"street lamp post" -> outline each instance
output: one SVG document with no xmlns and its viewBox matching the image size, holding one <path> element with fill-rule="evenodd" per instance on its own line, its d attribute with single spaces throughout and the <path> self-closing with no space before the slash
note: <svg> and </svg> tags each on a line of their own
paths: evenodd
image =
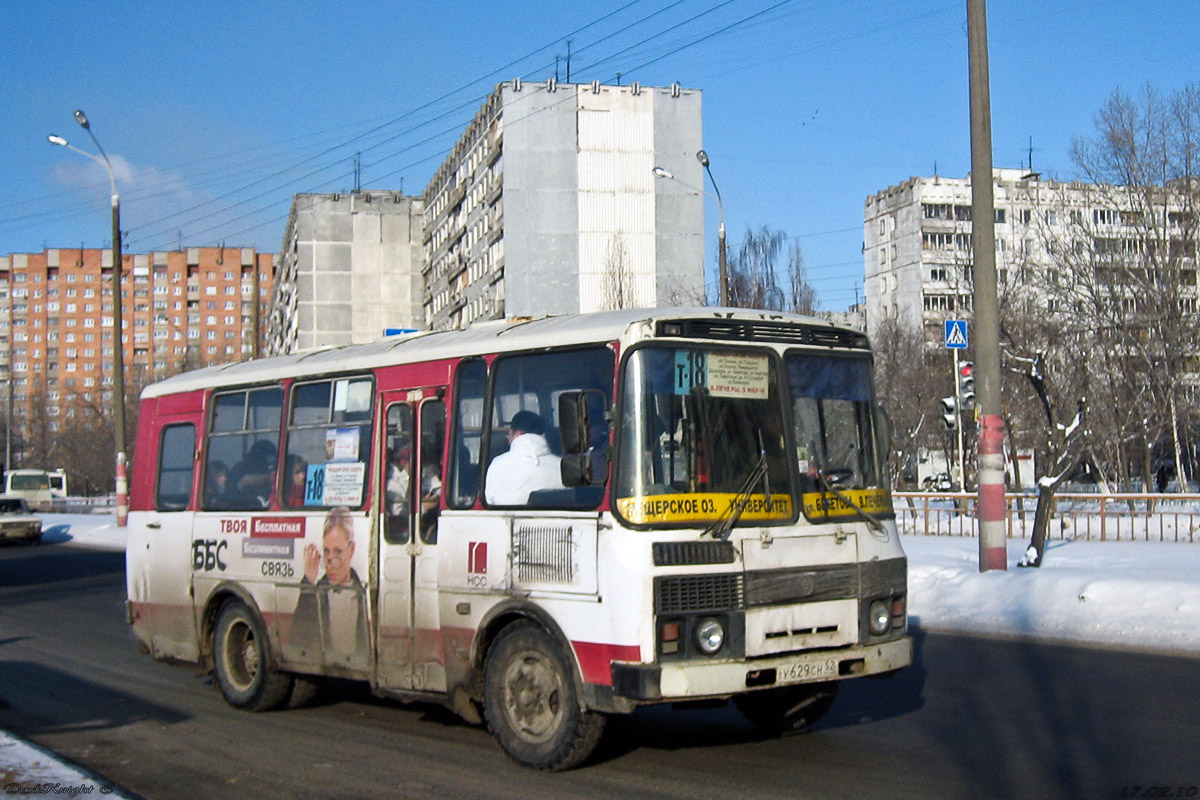
<svg viewBox="0 0 1200 800">
<path fill-rule="evenodd" d="M 120 229 L 120 203 L 115 181 L 115 175 L 107 155 L 91 130 L 88 119 L 82 110 L 75 110 L 74 116 L 79 125 L 86 130 L 100 153 L 99 157 L 70 145 L 62 136 L 50 135 L 47 140 L 54 145 L 62 146 L 104 165 L 109 175 L 111 190 L 113 305 L 113 392 L 116 463 L 117 524 L 122 527 L 126 526 L 128 513 L 128 488 L 123 349 L 123 322 L 121 288 L 122 268 L 122 249 Z"/>
<path fill-rule="evenodd" d="M 708 173 L 716 195 L 676 179 L 673 173 L 661 167 L 653 167 L 653 173 L 657 177 L 676 181 L 687 188 L 691 189 L 715 200 L 718 206 L 719 218 L 718 238 L 719 272 L 719 305 L 728 306 L 728 283 L 726 237 L 723 206 L 717 186 L 709 168 L 709 161 L 706 152 L 701 150 L 696 153 L 697 158 Z"/>
<path fill-rule="evenodd" d="M 719 246 L 719 300 L 721 306 L 728 306 L 729 301 L 728 288 L 727 254 L 726 243 L 726 233 L 723 210 L 719 189 L 711 172 L 709 158 L 703 149 L 696 152 L 696 157 L 704 168 L 713 187 L 718 206 L 719 216 L 718 240 Z"/>
</svg>

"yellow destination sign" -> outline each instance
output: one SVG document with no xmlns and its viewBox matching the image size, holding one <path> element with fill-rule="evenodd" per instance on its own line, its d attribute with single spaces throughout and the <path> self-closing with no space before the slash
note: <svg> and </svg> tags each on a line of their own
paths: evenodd
<svg viewBox="0 0 1200 800">
<path fill-rule="evenodd" d="M 832 493 L 813 492 L 803 494 L 802 499 L 805 516 L 809 518 L 836 517 L 857 515 L 858 511 L 840 497 Z M 845 490 L 841 492 L 862 510 L 868 513 L 892 513 L 892 507 L 888 491 L 881 489 L 867 489 L 865 490 Z"/>
<path fill-rule="evenodd" d="M 736 493 L 689 493 L 620 498 L 617 502 L 618 510 L 625 519 L 634 524 L 701 522 L 709 522 L 729 512 L 737 497 Z M 748 497 L 740 519 L 764 521 L 790 519 L 793 515 L 793 504 L 791 495 L 772 493 L 769 505 L 765 494 L 753 494 Z"/>
</svg>

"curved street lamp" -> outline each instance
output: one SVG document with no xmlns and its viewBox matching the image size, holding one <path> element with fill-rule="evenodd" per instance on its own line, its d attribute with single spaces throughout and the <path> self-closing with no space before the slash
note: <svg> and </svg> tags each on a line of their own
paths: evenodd
<svg viewBox="0 0 1200 800">
<path fill-rule="evenodd" d="M 128 510 L 128 494 L 124 375 L 123 352 L 123 323 L 121 289 L 122 265 L 122 249 L 120 231 L 120 203 L 115 181 L 115 175 L 107 155 L 91 130 L 88 119 L 82 110 L 75 110 L 74 116 L 79 125 L 86 130 L 100 153 L 99 157 L 71 145 L 64 137 L 53 135 L 47 137 L 51 144 L 61 146 L 102 164 L 106 169 L 110 178 L 112 218 L 113 324 L 113 388 L 116 461 L 117 525 L 126 526 Z"/>
<path fill-rule="evenodd" d="M 715 200 L 718 206 L 719 220 L 718 236 L 719 252 L 719 306 L 728 306 L 728 284 L 726 235 L 723 206 L 718 187 L 712 177 L 708 157 L 704 150 L 700 150 L 695 155 L 705 169 L 713 186 L 715 194 L 709 192 L 701 188 L 692 186 L 683 181 L 676 178 L 670 171 L 658 166 L 653 168 L 653 173 L 657 177 L 676 181 L 685 187 Z"/>
</svg>

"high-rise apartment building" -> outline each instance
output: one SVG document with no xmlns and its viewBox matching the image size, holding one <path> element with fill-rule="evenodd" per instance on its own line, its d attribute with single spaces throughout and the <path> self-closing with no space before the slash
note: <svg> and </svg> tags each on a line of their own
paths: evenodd
<svg viewBox="0 0 1200 800">
<path fill-rule="evenodd" d="M 298 194 L 294 198 L 283 241 L 268 327 L 268 353 L 276 354 L 314 347 L 374 341 L 394 329 L 415 329 L 423 327 L 421 270 L 424 262 L 422 242 L 423 200 L 385 191 L 358 191 L 347 194 Z"/>
<path fill-rule="evenodd" d="M 864 209 L 865 294 L 868 328 L 872 333 L 884 319 L 893 318 L 912 331 L 923 330 L 927 344 L 943 344 L 945 319 L 973 319 L 972 191 L 970 179 L 935 177 L 916 177 L 866 198 Z M 1001 293 L 1009 286 L 1020 285 L 1023 292 L 1036 292 L 1044 271 L 1052 267 L 1051 248 L 1086 238 L 1089 249 L 1099 237 L 1118 235 L 1116 231 L 1102 222 L 1101 206 L 1107 207 L 1087 185 L 1041 180 L 1039 175 L 1016 169 L 995 169 L 994 176 L 995 237 L 997 277 Z"/>
<path fill-rule="evenodd" d="M 574 313 L 610 308 L 703 302 L 703 173 L 695 153 L 701 149 L 701 92 L 673 86 L 661 88 L 632 85 L 560 84 L 553 79 L 536 84 L 516 80 L 498 85 L 425 189 L 424 323 L 432 329 L 459 327 L 478 319 Z M 674 174 L 674 179 L 655 179 L 655 166 Z"/>
<path fill-rule="evenodd" d="M 1178 291 L 1177 304 L 1184 313 L 1194 313 L 1200 285 L 1196 265 L 1196 223 L 1187 195 L 1169 186 L 1136 190 L 1121 187 L 1051 181 L 1022 169 L 995 169 L 994 174 L 995 256 L 998 286 L 1002 302 L 1006 292 L 1015 291 L 1046 315 L 1082 313 L 1083 306 L 1072 299 L 1071 288 L 1081 281 L 1098 286 L 1131 314 L 1136 311 L 1136 292 L 1156 284 L 1149 271 L 1168 272 Z M 865 291 L 868 328 L 873 333 L 884 319 L 892 318 L 911 330 L 923 330 L 926 343 L 943 345 L 945 319 L 973 319 L 972 191 L 970 179 L 935 177 L 916 177 L 867 198 L 864 208 Z"/>
<path fill-rule="evenodd" d="M 0 369 L 11 393 L 15 428 L 36 413 L 45 414 L 50 430 L 79 403 L 110 407 L 113 370 L 112 250 L 56 248 L 29 254 L 0 256 Z M 274 256 L 249 248 L 210 247 L 122 256 L 122 318 L 126 388 L 131 392 L 143 384 L 187 369 L 246 359 L 262 353 L 262 334 L 274 271 Z"/>
</svg>

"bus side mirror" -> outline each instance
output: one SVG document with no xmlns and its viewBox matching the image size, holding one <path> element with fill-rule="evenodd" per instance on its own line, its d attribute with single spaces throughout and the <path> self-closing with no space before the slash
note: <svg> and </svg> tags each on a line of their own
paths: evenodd
<svg viewBox="0 0 1200 800">
<path fill-rule="evenodd" d="M 590 423 L 586 391 L 571 391 L 562 393 L 558 399 L 559 431 L 563 454 L 585 454 L 588 450 Z"/>
<path fill-rule="evenodd" d="M 578 487 L 592 485 L 592 463 L 590 454 L 586 453 L 570 454 L 563 456 L 560 462 L 560 475 L 563 485 L 567 487 Z"/>
<path fill-rule="evenodd" d="M 563 392 L 558 398 L 559 432 L 563 455 L 560 465 L 561 478 L 565 487 L 576 487 L 597 485 L 596 476 L 598 470 L 595 465 L 596 460 L 602 462 L 599 471 L 606 473 L 604 462 L 607 451 L 608 423 L 605 394 L 597 389 Z M 599 483 L 604 483 L 605 474 L 600 474 Z"/>
</svg>

